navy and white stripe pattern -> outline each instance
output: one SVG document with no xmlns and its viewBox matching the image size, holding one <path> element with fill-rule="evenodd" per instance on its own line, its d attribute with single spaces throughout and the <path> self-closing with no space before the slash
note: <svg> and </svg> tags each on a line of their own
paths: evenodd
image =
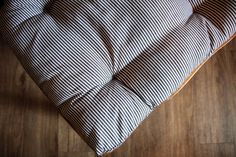
<svg viewBox="0 0 236 157">
<path fill-rule="evenodd" d="M 174 93 L 197 66 L 210 57 L 215 50 L 236 33 L 236 0 L 174 0 L 158 1 L 152 0 L 148 1 L 142 0 L 131 1 L 125 0 L 114 1 L 108 0 L 99 0 L 95 1 L 89 0 L 6 0 L 4 6 L 1 10 L 1 31 L 15 51 L 16 55 L 28 73 L 48 97 L 58 108 L 61 113 L 71 125 L 97 154 L 101 155 L 118 147 L 149 114 L 157 106 Z"/>
</svg>

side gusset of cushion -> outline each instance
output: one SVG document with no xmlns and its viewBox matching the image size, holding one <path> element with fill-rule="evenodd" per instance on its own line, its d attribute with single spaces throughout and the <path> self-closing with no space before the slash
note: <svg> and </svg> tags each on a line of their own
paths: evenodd
<svg viewBox="0 0 236 157">
<path fill-rule="evenodd" d="M 99 155 L 109 152 L 123 143 L 137 126 L 147 117 L 152 110 L 176 91 L 191 73 L 195 69 L 205 60 L 211 56 L 214 51 L 236 33 L 236 0 L 230 0 L 193 0 L 147 1 L 96 1 L 28 0 L 7 0 L 1 11 L 1 31 L 8 41 L 22 65 L 45 94 L 58 108 L 61 113 L 71 125 L 83 138 L 94 151 Z"/>
</svg>

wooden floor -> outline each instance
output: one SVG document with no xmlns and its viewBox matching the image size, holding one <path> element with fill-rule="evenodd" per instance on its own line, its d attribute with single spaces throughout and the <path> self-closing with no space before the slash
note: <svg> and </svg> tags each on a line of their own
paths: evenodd
<svg viewBox="0 0 236 157">
<path fill-rule="evenodd" d="M 120 148 L 109 154 L 105 157 L 236 157 L 236 38 L 224 48 L 209 60 L 182 90 L 173 98 L 169 101 L 163 104 L 152 113 Z M 3 41 L 0 41 L 0 157 L 96 157 L 93 152 L 80 138 L 60 115 L 25 72 L 10 49 L 6 45 Z"/>
</svg>

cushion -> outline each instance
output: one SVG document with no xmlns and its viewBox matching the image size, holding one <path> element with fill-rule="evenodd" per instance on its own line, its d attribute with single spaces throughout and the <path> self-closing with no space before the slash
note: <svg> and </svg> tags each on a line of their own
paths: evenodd
<svg viewBox="0 0 236 157">
<path fill-rule="evenodd" d="M 6 40 L 12 48 L 22 65 L 42 91 L 53 103 L 61 114 L 75 130 L 99 156 L 111 151 L 120 146 L 148 115 L 157 107 L 177 91 L 199 66 L 212 56 L 220 47 L 234 36 L 236 31 L 236 0 L 179 0 L 157 1 L 153 0 L 147 1 L 143 0 L 131 1 L 111 1 L 101 0 L 97 1 L 87 0 L 82 1 L 46 0 L 6 0 L 0 12 L 1 21 L 0 26 Z"/>
</svg>

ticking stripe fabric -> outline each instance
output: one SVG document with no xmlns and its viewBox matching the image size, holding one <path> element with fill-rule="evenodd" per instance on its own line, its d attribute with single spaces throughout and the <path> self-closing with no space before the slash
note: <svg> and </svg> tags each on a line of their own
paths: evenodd
<svg viewBox="0 0 236 157">
<path fill-rule="evenodd" d="M 147 0 L 137 0 L 133 1 L 123 0 L 114 1 L 110 0 L 21 0 L 6 0 L 4 6 L 1 10 L 1 31 L 8 42 L 15 51 L 17 57 L 25 69 L 45 94 L 56 106 L 62 115 L 97 154 L 102 155 L 121 145 L 138 126 L 152 111 L 156 107 L 174 93 L 198 65 L 211 56 L 213 52 L 236 32 L 236 0 L 169 0 L 163 1 Z"/>
</svg>

